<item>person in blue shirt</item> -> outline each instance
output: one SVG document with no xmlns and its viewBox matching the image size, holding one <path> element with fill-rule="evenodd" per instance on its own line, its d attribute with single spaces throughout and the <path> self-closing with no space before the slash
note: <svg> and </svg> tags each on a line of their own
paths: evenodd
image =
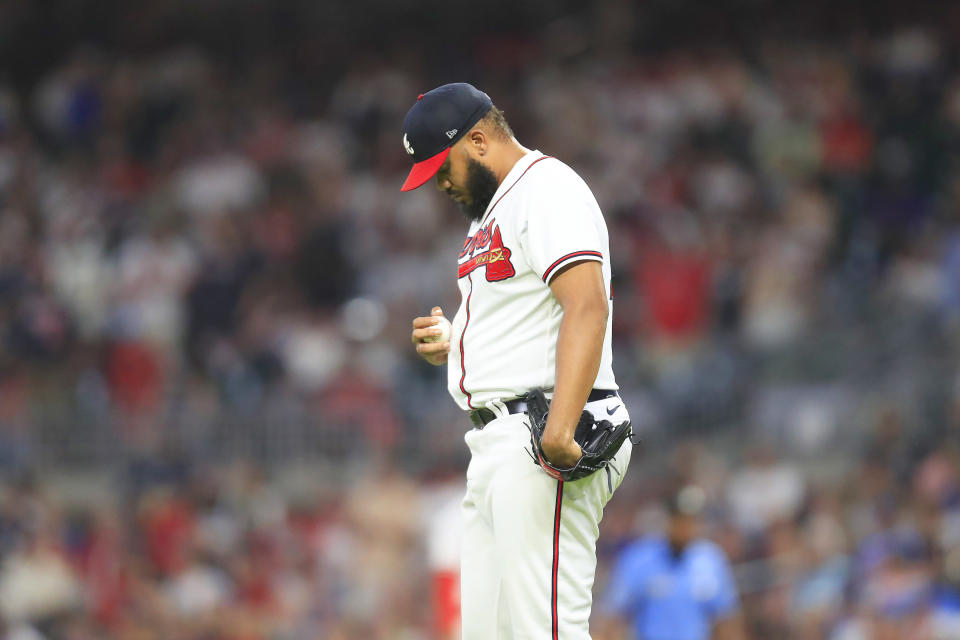
<svg viewBox="0 0 960 640">
<path fill-rule="evenodd" d="M 638 640 L 744 640 L 742 620 L 739 611 L 737 590 L 727 558 L 718 545 L 698 535 L 699 515 L 705 505 L 705 494 L 699 487 L 688 486 L 673 495 L 667 504 L 668 520 L 665 535 L 651 535 L 629 544 L 617 558 L 601 606 L 608 619 L 610 638 L 634 638 Z M 632 627 L 632 635 L 627 635 L 624 626 Z"/>
</svg>

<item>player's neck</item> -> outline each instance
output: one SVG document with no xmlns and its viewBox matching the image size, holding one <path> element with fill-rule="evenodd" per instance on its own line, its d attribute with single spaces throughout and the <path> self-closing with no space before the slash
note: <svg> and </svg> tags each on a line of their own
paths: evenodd
<svg viewBox="0 0 960 640">
<path fill-rule="evenodd" d="M 511 138 L 510 140 L 503 144 L 499 157 L 493 169 L 500 185 L 519 160 L 523 158 L 530 150 L 522 146 L 515 138 Z"/>
</svg>

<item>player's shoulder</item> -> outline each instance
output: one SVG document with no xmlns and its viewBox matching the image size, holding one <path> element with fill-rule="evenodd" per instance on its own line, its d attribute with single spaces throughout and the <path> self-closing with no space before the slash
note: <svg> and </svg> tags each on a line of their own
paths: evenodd
<svg viewBox="0 0 960 640">
<path fill-rule="evenodd" d="M 691 550 L 694 555 L 716 562 L 726 562 L 726 554 L 718 544 L 711 540 L 705 538 L 701 538 L 691 542 Z"/>
<path fill-rule="evenodd" d="M 547 183 L 552 187 L 558 188 L 587 186 L 586 184 L 577 172 L 571 167 L 558 158 L 548 155 L 542 155 L 530 166 L 527 172 L 530 184 L 542 184 Z"/>
<path fill-rule="evenodd" d="M 626 545 L 622 553 L 622 557 L 626 559 L 641 560 L 646 560 L 652 557 L 662 554 L 666 548 L 667 544 L 663 536 L 655 534 L 649 534 L 641 537 Z"/>
<path fill-rule="evenodd" d="M 549 203 L 549 210 L 554 213 L 560 210 L 578 211 L 584 208 L 599 214 L 600 210 L 596 199 L 591 189 L 575 170 L 560 160 L 550 156 L 543 156 L 531 165 L 524 176 L 525 188 L 524 202 L 535 205 L 535 210 L 542 211 L 544 203 Z"/>
</svg>

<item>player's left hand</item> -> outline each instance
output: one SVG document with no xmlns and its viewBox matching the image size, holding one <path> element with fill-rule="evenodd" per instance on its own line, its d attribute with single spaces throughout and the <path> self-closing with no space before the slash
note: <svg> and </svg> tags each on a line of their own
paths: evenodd
<svg viewBox="0 0 960 640">
<path fill-rule="evenodd" d="M 548 429 L 549 404 L 542 389 L 534 388 L 522 396 L 526 402 L 529 421 L 527 427 L 530 432 L 530 457 L 550 476 L 558 480 L 574 481 L 587 477 L 598 470 L 608 468 L 611 460 L 617 453 L 623 444 L 632 434 L 632 426 L 629 420 L 614 425 L 607 420 L 597 421 L 589 411 L 582 411 L 571 438 L 555 420 Z M 612 483 L 608 472 L 608 482 L 612 493 Z"/>
<path fill-rule="evenodd" d="M 566 441 L 554 442 L 545 434 L 541 442 L 541 450 L 551 464 L 557 467 L 561 467 L 565 468 L 574 466 L 580 459 L 582 454 L 582 448 L 572 439 Z"/>
</svg>

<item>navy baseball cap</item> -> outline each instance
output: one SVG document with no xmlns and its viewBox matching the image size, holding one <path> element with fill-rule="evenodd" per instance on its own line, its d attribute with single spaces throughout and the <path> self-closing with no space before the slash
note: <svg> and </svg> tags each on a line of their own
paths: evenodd
<svg viewBox="0 0 960 640">
<path fill-rule="evenodd" d="M 492 107 L 492 102 L 488 95 L 467 83 L 454 83 L 441 86 L 419 96 L 404 118 L 403 125 L 403 143 L 407 153 L 414 159 L 414 164 L 400 191 L 409 191 L 422 185 L 435 175 L 449 153 L 450 147 L 465 135 Z"/>
</svg>

